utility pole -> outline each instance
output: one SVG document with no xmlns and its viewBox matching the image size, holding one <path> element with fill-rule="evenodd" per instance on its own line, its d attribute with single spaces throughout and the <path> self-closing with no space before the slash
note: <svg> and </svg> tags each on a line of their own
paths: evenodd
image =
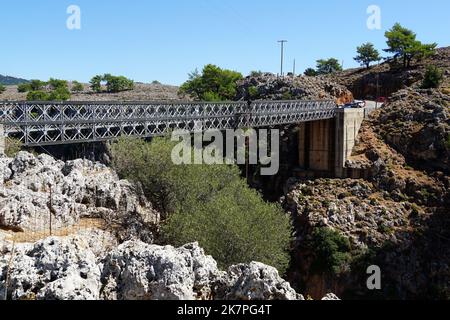
<svg viewBox="0 0 450 320">
<path fill-rule="evenodd" d="M 288 42 L 287 40 L 279 40 L 278 43 L 281 43 L 281 72 L 280 74 L 282 78 L 283 76 L 283 71 L 284 55 L 284 44 Z"/>
<path fill-rule="evenodd" d="M 296 59 L 294 59 L 293 64 L 293 75 L 295 78 L 296 70 Z"/>
<path fill-rule="evenodd" d="M 380 60 L 378 60 L 377 63 L 377 70 L 376 87 L 376 102 L 375 109 L 378 109 L 378 106 L 379 94 L 380 96 L 379 91 L 379 80 L 380 72 L 379 68 L 380 64 Z"/>
</svg>

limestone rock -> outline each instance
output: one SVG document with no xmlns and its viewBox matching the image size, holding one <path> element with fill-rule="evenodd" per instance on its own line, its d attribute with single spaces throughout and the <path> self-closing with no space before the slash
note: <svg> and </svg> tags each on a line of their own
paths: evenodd
<svg viewBox="0 0 450 320">
<path fill-rule="evenodd" d="M 219 282 L 216 298 L 222 300 L 304 300 L 303 296 L 299 295 L 291 287 L 289 283 L 281 278 L 278 272 L 275 268 L 257 262 L 253 262 L 249 264 L 242 264 L 230 267 L 227 274 Z"/>
<path fill-rule="evenodd" d="M 88 161 L 80 160 L 69 161 L 65 163 L 43 154 L 36 156 L 26 152 L 19 152 L 14 159 L 4 158 L 0 159 L 0 177 L 3 182 L 0 187 L 0 225 L 8 229 L 20 231 L 37 231 L 48 230 L 51 216 L 53 229 L 66 228 L 76 224 L 83 218 L 101 218 L 111 223 L 115 223 L 124 227 L 120 236 L 124 240 L 136 237 L 146 241 L 152 241 L 151 226 L 159 223 L 159 215 L 145 198 L 141 189 L 127 181 L 120 180 L 115 172 L 106 166 Z"/>
<path fill-rule="evenodd" d="M 206 299 L 211 295 L 209 284 L 219 273 L 217 264 L 211 256 L 206 256 L 197 243 L 189 244 L 179 248 L 168 246 L 164 247 L 146 244 L 138 241 L 130 241 L 123 244 L 113 251 L 106 257 L 102 277 L 103 288 L 102 297 L 108 300 L 183 300 Z"/>
<path fill-rule="evenodd" d="M 335 294 L 331 293 L 327 294 L 324 298 L 323 296 L 322 300 L 333 300 L 335 301 L 340 300 Z"/>
<path fill-rule="evenodd" d="M 100 284 L 100 269 L 96 262 L 96 258 L 86 242 L 82 239 L 77 237 L 65 238 L 51 237 L 33 244 L 17 244 L 13 253 L 11 246 L 4 248 L 0 260 L 0 295 L 4 297 L 7 274 L 9 278 L 7 291 L 9 299 L 72 300 L 94 300 L 99 298 Z"/>
</svg>

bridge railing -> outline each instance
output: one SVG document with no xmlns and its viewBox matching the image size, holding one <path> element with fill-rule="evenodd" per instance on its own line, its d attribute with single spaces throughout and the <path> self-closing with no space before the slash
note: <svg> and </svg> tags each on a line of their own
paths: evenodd
<svg viewBox="0 0 450 320">
<path fill-rule="evenodd" d="M 0 124 L 4 125 L 5 134 L 21 140 L 24 144 L 29 146 L 73 143 L 108 140 L 122 136 L 145 137 L 164 135 L 171 130 L 180 129 L 192 131 L 199 128 L 203 130 L 214 129 L 218 130 L 281 125 L 333 118 L 337 109 L 334 101 L 256 101 L 249 104 L 245 102 L 62 102 L 0 102 Z"/>
</svg>

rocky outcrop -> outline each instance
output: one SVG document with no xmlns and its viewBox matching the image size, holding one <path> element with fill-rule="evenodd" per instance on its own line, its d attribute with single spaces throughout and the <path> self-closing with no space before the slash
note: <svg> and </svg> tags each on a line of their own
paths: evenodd
<svg viewBox="0 0 450 320">
<path fill-rule="evenodd" d="M 146 199 L 139 187 L 124 180 L 120 180 L 115 172 L 103 165 L 89 161 L 77 160 L 65 162 L 58 161 L 44 154 L 38 156 L 25 152 L 19 152 L 15 158 L 0 158 L 0 165 L 0 226 L 9 230 L 38 232 L 49 229 L 51 224 L 53 230 L 70 227 L 76 224 L 83 218 L 101 218 L 108 223 L 121 226 L 119 235 L 122 240 L 132 237 L 139 237 L 146 241 L 150 241 L 152 237 L 151 229 L 159 222 L 159 215 Z"/>
<path fill-rule="evenodd" d="M 327 99 L 334 100 L 339 104 L 344 104 L 353 101 L 353 96 L 345 87 L 334 82 L 320 77 L 308 77 L 304 76 L 294 77 L 293 76 L 281 77 L 268 73 L 258 75 L 250 76 L 238 82 L 238 99 L 253 100 L 293 100 L 297 99 L 306 100 L 320 100 Z"/>
<path fill-rule="evenodd" d="M 359 180 L 318 179 L 314 181 L 293 182 L 283 202 L 285 208 L 293 215 L 296 237 L 292 263 L 293 267 L 289 273 L 289 278 L 292 284 L 315 298 L 323 295 L 328 291 L 332 291 L 345 298 L 410 299 L 448 298 L 449 292 L 446 285 L 449 281 L 450 254 L 448 240 L 450 236 L 450 224 L 447 207 L 429 207 L 417 204 L 411 199 L 396 200 L 392 193 L 378 188 L 375 183 Z M 320 262 L 314 248 L 314 231 L 319 228 L 325 228 L 333 230 L 350 241 L 350 250 L 345 253 L 350 255 L 339 274 L 328 273 L 316 270 L 312 267 Z M 367 290 L 365 284 L 367 279 L 366 270 L 371 265 L 378 265 L 383 273 L 383 288 L 377 293 Z"/>
<path fill-rule="evenodd" d="M 338 230 L 352 241 L 353 246 L 362 249 L 372 246 L 380 246 L 387 241 L 396 242 L 399 230 L 406 230 L 409 226 L 409 216 L 414 207 L 411 203 L 394 201 L 386 194 L 381 193 L 372 183 L 361 180 L 345 180 L 320 179 L 313 181 L 306 181 L 292 184 L 284 200 L 284 207 L 294 216 L 294 222 L 299 228 L 297 235 L 299 242 L 307 236 L 312 228 L 327 227 Z"/>
<path fill-rule="evenodd" d="M 1 297 L 5 295 L 5 287 L 7 286 L 7 294 L 9 299 L 69 300 L 94 300 L 99 298 L 100 286 L 100 268 L 96 261 L 96 257 L 90 248 L 87 242 L 80 238 L 56 238 L 52 237 L 33 244 L 17 244 L 13 249 L 11 245 L 1 247 L 0 268 L 0 287 Z"/>
<path fill-rule="evenodd" d="M 103 284 L 102 297 L 108 300 L 183 300 L 206 299 L 211 298 L 211 283 L 220 274 L 215 261 L 211 256 L 206 256 L 198 244 L 191 244 L 178 248 L 168 246 L 164 247 L 133 241 L 123 244 L 109 254 L 105 259 L 104 267 L 102 275 Z"/>
<path fill-rule="evenodd" d="M 398 91 L 409 87 L 417 89 L 421 87 L 424 77 L 427 65 L 433 65 L 438 67 L 444 71 L 444 79 L 442 85 L 448 91 L 450 87 L 450 47 L 438 48 L 434 55 L 422 61 L 415 61 L 412 67 L 405 69 L 399 64 L 392 60 L 381 64 L 378 66 L 373 66 L 369 69 L 363 68 L 350 69 L 334 74 L 328 75 L 327 78 L 348 88 L 357 99 L 364 99 L 375 100 L 377 96 L 382 97 L 388 97 Z"/>
<path fill-rule="evenodd" d="M 379 135 L 390 145 L 403 155 L 412 165 L 428 172 L 440 171 L 450 175 L 450 95 L 446 94 L 437 90 L 409 90 L 400 90 L 390 98 L 389 103 L 385 106 L 374 120 L 374 125 Z"/>
<path fill-rule="evenodd" d="M 242 264 L 230 267 L 227 274 L 221 277 L 217 283 L 216 299 L 224 300 L 304 300 L 303 296 L 297 293 L 293 290 L 288 282 L 281 279 L 276 269 L 260 263 L 254 262 L 248 264 Z"/>
<path fill-rule="evenodd" d="M 254 262 L 230 267 L 228 272 L 219 271 L 215 260 L 211 256 L 207 256 L 197 243 L 188 244 L 179 248 L 151 245 L 136 240 L 128 241 L 109 250 L 98 250 L 92 243 L 100 243 L 97 232 L 92 232 L 63 238 L 51 237 L 33 244 L 13 244 L 4 240 L 0 241 L 0 297 L 4 297 L 6 292 L 9 299 L 87 300 L 105 299 L 110 300 L 207 300 L 213 299 L 252 300 L 303 300 L 302 296 L 296 293 L 287 282 L 280 277 L 276 269 L 263 264 Z"/>
</svg>

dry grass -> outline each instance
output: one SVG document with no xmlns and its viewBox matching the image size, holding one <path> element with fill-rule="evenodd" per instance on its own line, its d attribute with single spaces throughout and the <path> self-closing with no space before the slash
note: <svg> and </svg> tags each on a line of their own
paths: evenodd
<svg viewBox="0 0 450 320">
<path fill-rule="evenodd" d="M 82 218 L 78 224 L 72 226 L 60 228 L 54 228 L 50 234 L 50 230 L 43 231 L 27 230 L 20 231 L 16 230 L 10 230 L 2 229 L 6 236 L 6 240 L 13 242 L 20 243 L 29 243 L 36 242 L 40 240 L 44 239 L 50 236 L 62 237 L 66 237 L 75 234 L 79 233 L 81 231 L 89 229 L 95 229 L 106 230 L 107 226 L 106 222 L 102 219 L 90 218 Z"/>
</svg>

